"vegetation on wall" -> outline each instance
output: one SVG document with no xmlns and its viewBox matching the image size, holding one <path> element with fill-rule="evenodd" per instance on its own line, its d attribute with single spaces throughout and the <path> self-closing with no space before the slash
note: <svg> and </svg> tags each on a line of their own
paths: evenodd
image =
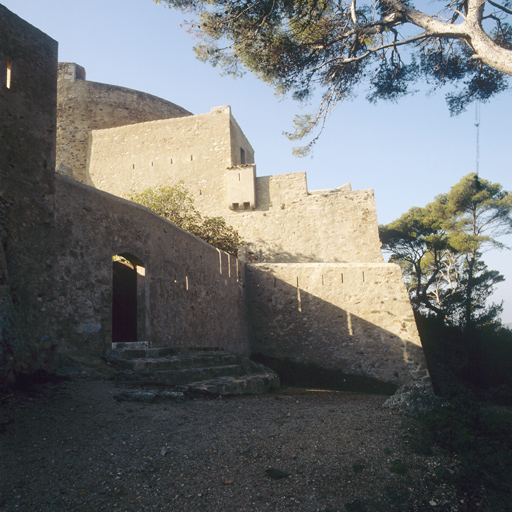
<svg viewBox="0 0 512 512">
<path fill-rule="evenodd" d="M 157 0 L 153 1 L 192 13 L 191 19 L 184 22 L 200 42 L 195 48 L 198 58 L 235 75 L 246 69 L 276 88 L 279 93 L 291 93 L 296 100 L 307 102 L 317 87 L 323 92 L 318 108 L 313 114 L 297 116 L 295 133 L 288 135 L 293 139 L 300 138 L 323 126 L 330 111 L 340 102 L 354 95 L 357 88 L 368 91 L 367 98 L 371 103 L 381 99 L 395 101 L 415 91 L 414 85 L 420 81 L 433 89 L 447 88 L 447 105 L 453 114 L 461 113 L 473 100 L 485 101 L 507 89 L 512 73 L 512 5 L 510 0 L 446 0 L 436 3 L 423 3 L 420 11 L 407 0 Z M 318 136 L 305 148 L 298 148 L 298 154 L 304 154 Z"/>
<path fill-rule="evenodd" d="M 181 183 L 176 185 L 154 189 L 149 188 L 139 193 L 129 194 L 128 199 L 144 206 L 188 232 L 198 237 L 217 248 L 237 257 L 239 249 L 244 243 L 239 234 L 234 228 L 226 224 L 225 220 L 220 217 L 204 217 L 196 209 L 186 188 Z"/>
</svg>

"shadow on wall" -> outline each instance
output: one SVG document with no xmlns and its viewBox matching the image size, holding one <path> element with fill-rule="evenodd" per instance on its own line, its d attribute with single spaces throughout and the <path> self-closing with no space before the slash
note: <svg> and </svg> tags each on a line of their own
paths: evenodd
<svg viewBox="0 0 512 512">
<path fill-rule="evenodd" d="M 243 247 L 243 252 L 240 256 L 242 260 L 248 263 L 259 263 L 263 262 L 268 263 L 295 263 L 299 262 L 303 263 L 307 262 L 312 263 L 318 263 L 319 259 L 315 256 L 311 256 L 301 253 L 294 253 L 284 250 L 283 245 L 275 245 L 273 246 L 264 240 L 260 238 L 252 242 L 248 242 L 247 246 Z"/>
<path fill-rule="evenodd" d="M 398 386 L 415 382 L 430 385 L 430 380 L 422 347 L 408 340 L 408 330 L 416 327 L 406 325 L 403 319 L 393 318 L 393 311 L 368 311 L 368 315 L 388 315 L 396 331 L 392 332 L 352 313 L 346 309 L 275 277 L 271 273 L 259 270 L 251 265 L 247 281 L 250 330 L 252 353 L 260 360 L 280 371 L 285 383 L 307 385 L 322 385 L 339 389 L 390 392 Z M 373 295 L 376 291 L 370 287 L 367 293 Z"/>
</svg>

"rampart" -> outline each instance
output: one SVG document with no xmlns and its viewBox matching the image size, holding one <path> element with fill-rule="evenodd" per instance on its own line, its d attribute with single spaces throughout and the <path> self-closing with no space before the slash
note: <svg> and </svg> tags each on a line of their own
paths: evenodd
<svg viewBox="0 0 512 512">
<path fill-rule="evenodd" d="M 255 178 L 254 151 L 233 118 L 230 107 L 217 107 L 209 113 L 182 118 L 157 121 L 92 132 L 88 164 L 88 184 L 119 196 L 183 182 L 194 199 L 194 203 L 203 214 L 210 216 L 220 216 L 239 231 L 242 237 L 249 242 L 243 258 L 249 261 L 266 262 L 382 262 L 373 191 L 352 191 L 349 185 L 335 190 L 308 192 L 305 172 Z"/>
<path fill-rule="evenodd" d="M 335 264 L 301 263 L 297 264 L 252 264 L 247 267 L 248 299 L 253 353 L 279 360 L 312 365 L 322 368 L 341 370 L 344 374 L 366 377 L 398 385 L 410 381 L 428 383 L 429 378 L 414 319 L 399 267 L 389 264 Z"/>
<path fill-rule="evenodd" d="M 117 327 L 113 312 L 119 302 L 123 308 L 127 287 L 116 291 L 116 269 L 133 276 L 128 307 L 135 306 L 134 335 L 137 339 L 149 338 L 155 346 L 192 347 L 218 347 L 241 353 L 249 353 L 247 318 L 243 286 L 244 267 L 239 261 L 205 243 L 144 208 L 55 173 L 56 96 L 57 78 L 57 43 L 0 5 L 0 94 L 2 150 L 0 154 L 1 185 L 0 210 L 2 249 L 0 256 L 0 374 L 7 381 L 17 372 L 29 372 L 39 368 L 51 370 L 70 361 L 101 353 L 110 346 Z M 113 262 L 115 255 L 125 258 L 126 264 Z"/>
<path fill-rule="evenodd" d="M 57 144 L 56 168 L 58 172 L 82 182 L 86 181 L 86 158 L 91 130 L 108 128 L 160 119 L 188 116 L 192 114 L 181 107 L 170 102 L 148 94 L 122 87 L 87 81 L 85 69 L 74 63 L 58 63 Z"/>
<path fill-rule="evenodd" d="M 41 300 L 40 305 L 46 308 L 46 315 L 54 319 L 51 334 L 62 333 L 58 345 L 70 345 L 76 353 L 101 352 L 110 346 L 114 331 L 112 308 L 116 303 L 112 256 L 121 255 L 136 264 L 138 273 L 136 289 L 139 314 L 137 340 L 151 340 L 154 346 L 191 347 L 215 347 L 248 354 L 249 346 L 243 286 L 245 273 L 243 263 L 189 234 L 145 208 L 57 175 L 56 200 L 56 224 L 61 242 L 53 257 L 53 275 L 58 285 Z"/>
<path fill-rule="evenodd" d="M 23 367 L 29 365 L 30 353 L 25 341 L 34 335 L 42 316 L 37 313 L 40 306 L 37 300 L 48 288 L 51 277 L 46 241 L 54 236 L 54 179 L 56 122 L 57 42 L 22 20 L 0 4 L 0 222 L 0 272 L 0 378 L 14 364 Z M 38 330 L 36 340 L 44 335 Z"/>
<path fill-rule="evenodd" d="M 58 169 L 104 190 L 100 190 L 55 173 L 57 43 L 0 5 L 0 77 L 2 150 L 0 154 L 0 233 L 2 240 L 0 259 L 0 368 L 4 377 L 39 367 L 53 369 L 75 358 L 100 353 L 119 337 L 126 341 L 149 339 L 155 346 L 221 348 L 299 362 L 307 362 L 354 375 L 370 377 L 394 384 L 429 380 L 412 313 L 399 268 L 382 262 L 373 192 L 351 191 L 348 185 L 332 191 L 308 192 L 304 173 L 256 178 L 254 152 L 227 107 L 217 107 L 208 114 L 193 116 L 172 104 L 132 91 L 86 82 L 84 70 L 75 65 L 62 66 L 60 81 L 59 152 L 70 160 L 58 162 Z M 228 256 L 145 209 L 117 196 L 146 188 L 172 184 L 182 180 L 194 196 L 199 210 L 208 215 L 223 215 L 249 242 L 244 263 Z M 147 121 L 151 116 L 164 115 L 166 109 L 184 117 Z M 95 103 L 87 105 L 93 90 L 99 92 Z M 105 128 L 128 120 L 137 124 Z M 92 131 L 94 118 L 104 129 Z"/>
</svg>

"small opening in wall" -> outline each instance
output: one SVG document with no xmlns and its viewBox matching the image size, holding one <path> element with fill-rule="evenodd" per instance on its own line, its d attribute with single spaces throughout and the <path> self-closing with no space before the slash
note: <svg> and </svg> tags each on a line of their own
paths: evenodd
<svg viewBox="0 0 512 512">
<path fill-rule="evenodd" d="M 241 176 L 239 172 L 238 175 L 238 180 L 241 181 Z"/>
<path fill-rule="evenodd" d="M 362 275 L 362 281 L 365 282 L 365 273 L 363 270 Z"/>
<path fill-rule="evenodd" d="M 277 279 L 275 278 L 274 277 L 273 282 L 274 288 L 276 288 L 277 284 Z"/>
<path fill-rule="evenodd" d="M 190 161 L 193 161 L 194 157 L 193 159 L 193 155 L 190 156 Z"/>
<path fill-rule="evenodd" d="M 189 289 L 189 279 L 187 274 L 185 277 L 185 281 L 186 291 L 190 290 Z"/>
<path fill-rule="evenodd" d="M 132 164 L 132 169 L 135 169 L 135 164 Z"/>
<path fill-rule="evenodd" d="M 201 197 L 202 193 L 202 190 L 199 190 L 199 194 Z"/>
<path fill-rule="evenodd" d="M 151 162 L 151 166 L 154 166 L 154 162 Z"/>
<path fill-rule="evenodd" d="M 321 278 L 322 286 L 324 286 L 324 277 L 322 274 Z"/>
<path fill-rule="evenodd" d="M 9 90 L 11 87 L 11 81 L 12 67 L 12 63 L 11 59 L 8 59 L 7 62 L 6 84 L 6 85 Z"/>
<path fill-rule="evenodd" d="M 345 274 L 341 273 L 341 282 L 343 285 L 344 281 L 344 275 Z"/>
<path fill-rule="evenodd" d="M 243 148 L 240 148 L 240 157 L 241 165 L 245 165 L 246 164 L 246 160 L 245 151 Z"/>
<path fill-rule="evenodd" d="M 250 209 L 250 202 L 244 202 L 243 205 L 244 205 L 244 209 Z"/>
<path fill-rule="evenodd" d="M 170 164 L 173 164 L 173 160 L 171 157 L 170 162 Z"/>
</svg>

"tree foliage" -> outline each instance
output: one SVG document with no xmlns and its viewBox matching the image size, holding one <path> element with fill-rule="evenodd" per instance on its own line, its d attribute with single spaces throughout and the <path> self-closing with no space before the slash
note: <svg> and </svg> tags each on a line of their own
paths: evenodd
<svg viewBox="0 0 512 512">
<path fill-rule="evenodd" d="M 155 189 L 149 188 L 140 193 L 134 193 L 127 196 L 130 200 L 144 206 L 206 242 L 236 257 L 239 249 L 244 242 L 234 228 L 226 224 L 225 220 L 220 217 L 203 217 L 196 209 L 186 188 L 181 184 Z"/>
<path fill-rule="evenodd" d="M 487 303 L 495 285 L 505 279 L 496 271 L 489 270 L 482 259 L 485 250 L 506 248 L 497 238 L 512 233 L 512 195 L 502 189 L 501 185 L 480 178 L 476 173 L 465 175 L 448 193 L 437 196 L 434 201 L 423 208 L 414 207 L 396 220 L 379 228 L 384 250 L 391 252 L 390 261 L 398 263 L 402 267 L 413 306 L 418 311 L 432 313 L 445 322 L 459 327 L 468 328 L 476 323 L 485 324 L 495 320 L 501 311 L 501 306 Z"/>
<path fill-rule="evenodd" d="M 394 101 L 414 91 L 413 84 L 422 80 L 434 89 L 451 86 L 446 97 L 450 111 L 454 114 L 461 113 L 472 100 L 486 101 L 507 88 L 512 70 L 512 28 L 508 23 L 512 13 L 512 0 L 444 0 L 440 2 L 422 2 L 425 10 L 414 9 L 411 0 L 153 0 L 157 3 L 191 12 L 193 16 L 187 23 L 190 29 L 201 40 L 195 49 L 199 58 L 223 69 L 226 73 L 236 75 L 247 69 L 276 88 L 279 93 L 291 93 L 296 100 L 307 101 L 317 86 L 324 93 L 316 113 L 296 117 L 296 131 L 288 136 L 297 139 L 322 129 L 327 115 L 339 102 L 354 95 L 357 86 L 368 91 L 367 98 L 372 102 L 382 99 Z M 298 148 L 303 155 L 317 138 L 318 133 L 306 148 Z"/>
</svg>

